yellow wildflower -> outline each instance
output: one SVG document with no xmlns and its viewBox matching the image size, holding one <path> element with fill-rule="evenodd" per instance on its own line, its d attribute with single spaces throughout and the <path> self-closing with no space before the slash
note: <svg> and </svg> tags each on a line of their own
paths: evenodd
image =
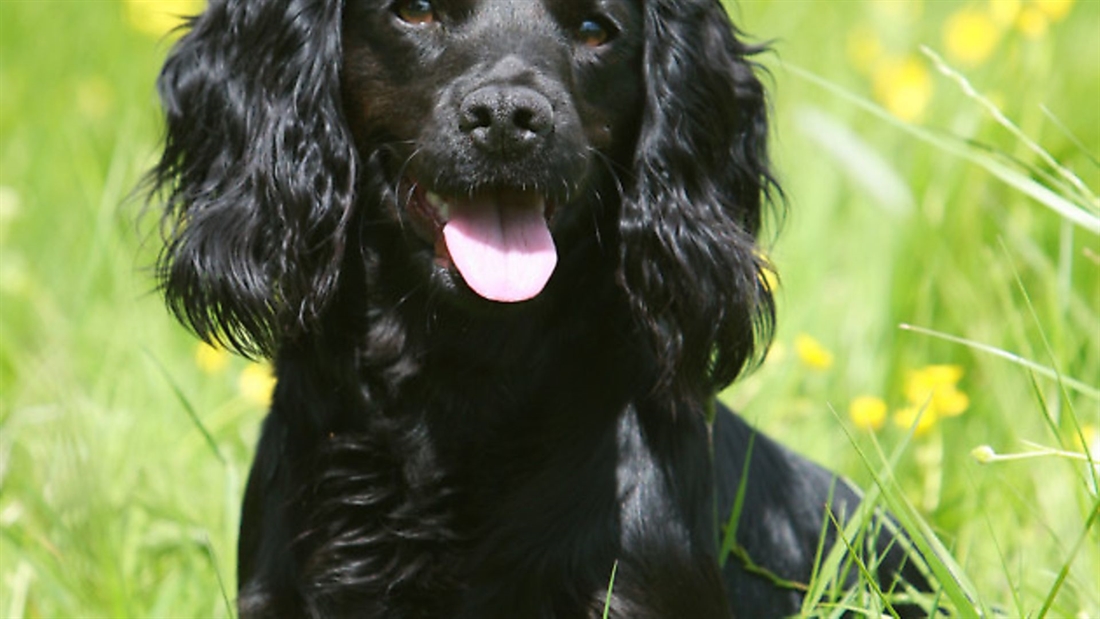
<svg viewBox="0 0 1100 619">
<path fill-rule="evenodd" d="M 936 412 L 931 407 L 909 406 L 899 410 L 895 413 L 893 418 L 895 425 L 903 429 L 907 430 L 911 428 L 916 424 L 914 435 L 918 437 L 924 435 L 935 426 L 937 419 Z"/>
<path fill-rule="evenodd" d="M 923 436 L 942 418 L 960 415 L 969 407 L 969 397 L 957 387 L 964 374 L 963 368 L 957 365 L 939 364 L 929 366 L 908 372 L 904 387 L 905 395 L 908 405 L 896 412 L 893 418 L 894 424 L 906 430 L 917 424 L 914 432 L 914 436 Z"/>
<path fill-rule="evenodd" d="M 918 373 L 928 381 L 935 384 L 956 384 L 963 378 L 965 371 L 961 366 L 952 364 L 934 364 L 923 367 Z"/>
<path fill-rule="evenodd" d="M 183 23 L 185 17 L 200 13 L 205 5 L 205 0 L 126 0 L 127 16 L 131 26 L 138 30 L 154 36 L 164 36 Z"/>
<path fill-rule="evenodd" d="M 239 393 L 248 401 L 259 406 L 266 406 L 270 404 L 276 381 L 269 366 L 258 364 L 251 364 L 241 372 L 238 382 Z"/>
<path fill-rule="evenodd" d="M 212 374 L 222 370 L 227 366 L 231 355 L 224 349 L 212 346 L 202 341 L 196 348 L 194 357 L 196 365 L 205 373 Z"/>
<path fill-rule="evenodd" d="M 1035 7 L 1030 6 L 1023 9 L 1020 13 L 1016 21 L 1016 28 L 1025 36 L 1032 39 L 1038 39 L 1044 36 L 1048 32 L 1050 19 L 1044 12 Z"/>
<path fill-rule="evenodd" d="M 916 406 L 926 406 L 935 417 L 959 415 L 969 407 L 969 397 L 957 389 L 957 384 L 963 375 L 963 369 L 956 365 L 931 365 L 919 370 L 909 372 L 905 386 L 906 397 L 910 404 Z"/>
<path fill-rule="evenodd" d="M 989 0 L 989 11 L 992 18 L 997 25 L 1003 27 L 1010 26 L 1015 20 L 1021 9 L 1022 4 L 1022 0 Z"/>
<path fill-rule="evenodd" d="M 801 334 L 796 337 L 794 342 L 795 350 L 800 360 L 809 367 L 816 370 L 826 370 L 832 366 L 834 359 L 833 354 L 824 347 L 821 343 L 811 336 L 805 334 Z"/>
<path fill-rule="evenodd" d="M 1032 0 L 1037 9 L 1047 16 L 1052 21 L 1059 21 L 1065 18 L 1071 10 L 1075 0 Z"/>
<path fill-rule="evenodd" d="M 778 290 L 779 282 L 778 274 L 772 264 L 765 257 L 761 255 L 762 260 L 762 266 L 758 272 L 758 277 L 768 290 L 773 292 Z"/>
<path fill-rule="evenodd" d="M 1087 446 L 1087 450 L 1095 461 L 1100 462 L 1100 427 L 1092 424 L 1084 424 L 1081 428 L 1080 434 L 1075 436 L 1074 442 L 1077 449 L 1083 452 L 1086 451 L 1085 447 Z"/>
<path fill-rule="evenodd" d="M 879 63 L 873 76 L 873 89 L 876 99 L 882 103 L 887 110 L 900 119 L 907 122 L 914 122 L 920 119 L 932 97 L 933 85 L 931 77 L 925 65 L 915 57 L 911 56 L 903 59 L 888 59 Z"/>
<path fill-rule="evenodd" d="M 874 396 L 861 396 L 853 399 L 849 407 L 849 417 L 857 427 L 874 430 L 880 430 L 885 422 L 887 415 L 887 405 L 882 399 Z"/>
<path fill-rule="evenodd" d="M 989 58 L 999 41 L 1001 33 L 991 14 L 974 8 L 964 8 L 951 15 L 944 26 L 943 37 L 946 50 L 949 56 L 956 61 L 971 66 L 980 64 Z"/>
</svg>

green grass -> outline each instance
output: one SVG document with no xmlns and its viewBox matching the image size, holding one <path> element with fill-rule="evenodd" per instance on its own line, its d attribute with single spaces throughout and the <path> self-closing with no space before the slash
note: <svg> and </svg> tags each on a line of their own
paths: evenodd
<svg viewBox="0 0 1100 619">
<path fill-rule="evenodd" d="M 943 602 L 962 616 L 999 611 L 1003 616 L 1100 617 L 1100 527 L 1097 523 L 1097 473 L 1084 454 L 1100 424 L 1100 243 L 1097 232 L 1100 140 L 1100 1 L 1081 0 L 1036 39 L 1008 26 L 986 59 L 970 64 L 949 53 L 943 30 L 959 9 L 986 10 L 987 2 L 807 2 L 743 1 L 733 12 L 746 31 L 774 41 L 776 52 L 760 58 L 769 71 L 776 129 L 775 160 L 790 200 L 788 217 L 768 248 L 781 278 L 778 343 L 766 364 L 723 396 L 779 440 L 858 481 L 874 501 L 893 510 L 927 556 Z M 0 5 L 0 617 L 217 617 L 231 615 L 238 502 L 263 408 L 239 389 L 244 360 L 212 371 L 198 367 L 193 339 L 167 316 L 147 270 L 156 249 L 131 191 L 157 151 L 158 113 L 152 82 L 168 45 L 134 29 L 124 18 L 124 2 L 2 1 Z M 846 411 L 856 395 L 880 396 L 894 413 L 905 405 L 908 372 L 935 364 L 957 364 L 966 372 L 957 386 L 970 399 L 966 411 L 915 435 L 889 421 L 877 432 L 855 427 Z M 888 57 L 912 57 L 925 73 L 928 101 L 919 120 L 906 124 L 881 110 L 890 90 L 872 86 Z M 839 604 L 890 612 L 872 587 L 840 592 L 823 572 L 811 584 L 807 615 L 832 616 Z M 802 362 L 794 344 L 800 333 L 815 337 L 834 359 L 825 369 Z M 869 32 L 880 39 L 879 67 L 861 69 L 855 49 Z M 823 547 L 822 560 L 857 571 L 864 567 Z"/>
</svg>

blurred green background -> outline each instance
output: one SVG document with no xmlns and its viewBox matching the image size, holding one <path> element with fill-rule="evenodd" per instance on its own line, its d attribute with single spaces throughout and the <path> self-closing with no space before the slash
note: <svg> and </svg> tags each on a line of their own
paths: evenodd
<svg viewBox="0 0 1100 619">
<path fill-rule="evenodd" d="M 778 273 L 779 332 L 766 364 L 722 396 L 782 442 L 866 484 L 884 468 L 857 455 L 904 448 L 892 472 L 900 491 L 949 550 L 977 603 L 1010 616 L 1100 617 L 1100 534 L 1096 523 L 1098 472 L 1087 454 L 1100 455 L 1100 77 L 1100 0 L 851 1 L 746 0 L 729 7 L 741 29 L 773 48 L 758 59 L 768 69 L 775 123 L 774 158 L 789 201 L 786 217 L 764 240 Z M 271 383 L 268 369 L 202 346 L 167 316 L 148 271 L 157 250 L 156 213 L 141 218 L 142 200 L 132 192 L 156 155 L 160 130 L 153 80 L 171 43 L 172 13 L 194 12 L 202 3 L 164 0 L 2 0 L 0 4 L 0 617 L 211 617 L 231 614 L 238 500 Z"/>
</svg>

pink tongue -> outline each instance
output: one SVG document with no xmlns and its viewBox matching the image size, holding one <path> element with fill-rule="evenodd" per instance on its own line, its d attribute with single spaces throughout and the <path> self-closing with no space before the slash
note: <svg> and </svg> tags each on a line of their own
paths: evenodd
<svg viewBox="0 0 1100 619">
<path fill-rule="evenodd" d="M 515 191 L 500 191 L 474 197 L 467 200 L 454 199 L 449 202 L 449 220 L 443 230 L 444 239 L 452 261 L 468 286 L 485 299 L 502 302 L 517 302 L 531 299 L 541 292 L 556 266 L 557 254 L 543 211 L 543 200 L 531 193 Z"/>
</svg>

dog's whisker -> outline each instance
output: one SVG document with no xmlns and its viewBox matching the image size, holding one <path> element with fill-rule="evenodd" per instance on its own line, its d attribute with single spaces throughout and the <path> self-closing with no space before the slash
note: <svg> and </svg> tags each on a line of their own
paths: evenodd
<svg viewBox="0 0 1100 619">
<path fill-rule="evenodd" d="M 597 160 L 603 164 L 615 184 L 617 195 L 621 198 L 625 196 L 625 188 L 620 174 L 619 174 L 615 163 L 601 151 L 597 149 L 589 149 L 595 156 Z"/>
</svg>

